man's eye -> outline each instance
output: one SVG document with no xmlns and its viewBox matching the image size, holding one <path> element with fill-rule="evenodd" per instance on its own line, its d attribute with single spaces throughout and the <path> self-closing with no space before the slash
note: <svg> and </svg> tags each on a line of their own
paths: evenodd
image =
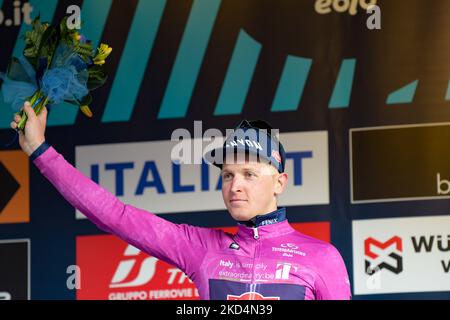
<svg viewBox="0 0 450 320">
<path fill-rule="evenodd" d="M 251 178 L 252 177 L 256 177 L 256 175 L 255 174 L 251 172 L 247 172 L 246 175 L 246 176 Z"/>
<path fill-rule="evenodd" d="M 222 179 L 224 180 L 227 180 L 231 178 L 231 174 L 226 173 L 222 175 Z"/>
</svg>

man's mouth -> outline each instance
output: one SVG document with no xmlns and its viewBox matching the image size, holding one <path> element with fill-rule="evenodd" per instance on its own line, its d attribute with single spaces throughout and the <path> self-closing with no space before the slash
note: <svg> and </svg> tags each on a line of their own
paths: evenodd
<svg viewBox="0 0 450 320">
<path fill-rule="evenodd" d="M 234 202 L 244 202 L 248 200 L 242 199 L 232 199 L 229 201 L 233 203 Z"/>
</svg>

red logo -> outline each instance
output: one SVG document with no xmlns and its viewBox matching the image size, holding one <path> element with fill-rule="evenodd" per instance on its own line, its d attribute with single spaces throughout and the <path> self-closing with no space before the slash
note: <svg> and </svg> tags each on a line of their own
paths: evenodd
<svg viewBox="0 0 450 320">
<path fill-rule="evenodd" d="M 141 252 L 140 250 L 130 245 L 125 249 L 124 256 L 130 259 L 123 260 L 119 263 L 109 286 L 111 288 L 136 287 L 144 285 L 151 281 L 156 271 L 156 263 L 158 259 L 154 257 L 147 257 L 143 260 L 139 262 L 140 265 L 138 274 L 134 277 L 130 279 L 130 277 L 130 275 L 135 267 Z M 127 278 L 131 280 L 126 281 Z"/>
<path fill-rule="evenodd" d="M 371 237 L 367 238 L 364 243 L 365 249 L 365 255 L 373 259 L 375 259 L 379 256 L 371 251 L 371 247 L 372 245 L 379 248 L 384 250 L 393 244 L 395 244 L 396 249 L 401 252 L 402 250 L 402 241 L 400 237 L 396 236 L 395 236 L 385 242 L 381 242 Z"/>
<path fill-rule="evenodd" d="M 89 299 L 102 300 L 193 300 L 200 299 L 196 287 L 181 270 L 167 263 L 149 255 L 113 236 L 107 235 L 98 235 L 96 236 L 85 236 L 77 237 L 77 264 L 81 270 L 80 287 L 77 291 L 77 299 L 85 300 Z"/>
<path fill-rule="evenodd" d="M 384 242 L 381 242 L 371 237 L 367 238 L 364 242 L 364 249 L 366 258 L 365 261 L 365 270 L 366 274 L 371 275 L 383 269 L 387 269 L 395 274 L 398 274 L 403 271 L 403 261 L 402 256 L 398 253 L 402 251 L 402 240 L 399 236 L 395 236 Z M 374 246 L 386 252 L 390 246 L 395 245 L 396 251 L 391 249 L 386 255 L 391 258 L 389 262 L 383 261 L 380 262 L 379 255 L 372 251 L 371 247 Z M 392 261 L 396 261 L 395 265 L 391 264 Z M 379 263 L 376 265 L 374 264 Z"/>
<path fill-rule="evenodd" d="M 227 300 L 280 300 L 280 297 L 265 297 L 262 295 L 256 292 L 247 292 L 245 293 L 244 293 L 239 296 L 231 295 L 227 295 Z"/>
<path fill-rule="evenodd" d="M 276 159 L 275 160 L 279 163 L 281 163 L 281 157 L 278 151 L 273 150 L 272 153 L 272 157 Z"/>
</svg>

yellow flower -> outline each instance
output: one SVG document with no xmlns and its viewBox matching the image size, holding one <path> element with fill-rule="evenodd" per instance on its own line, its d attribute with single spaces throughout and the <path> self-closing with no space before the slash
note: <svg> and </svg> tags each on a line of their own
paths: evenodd
<svg viewBox="0 0 450 320">
<path fill-rule="evenodd" d="M 95 56 L 93 60 L 95 65 L 102 65 L 105 63 L 105 59 L 109 56 L 113 49 L 106 44 L 101 44 L 99 48 L 97 49 L 98 51 L 97 55 Z"/>
<path fill-rule="evenodd" d="M 85 114 L 87 117 L 91 118 L 93 115 L 92 111 L 90 110 L 89 106 L 85 105 L 81 106 L 80 105 L 80 109 L 84 115 Z"/>
<path fill-rule="evenodd" d="M 73 40 L 78 41 L 80 41 L 81 37 L 81 35 L 77 32 L 76 32 L 71 35 Z"/>
</svg>

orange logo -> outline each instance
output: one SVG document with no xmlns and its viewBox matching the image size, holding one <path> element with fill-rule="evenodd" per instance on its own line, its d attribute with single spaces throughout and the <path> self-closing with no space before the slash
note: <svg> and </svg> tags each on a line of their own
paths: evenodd
<svg viewBox="0 0 450 320">
<path fill-rule="evenodd" d="M 27 155 L 21 151 L 0 151 L 0 224 L 9 223 L 16 223 L 29 222 L 29 160 Z"/>
</svg>

